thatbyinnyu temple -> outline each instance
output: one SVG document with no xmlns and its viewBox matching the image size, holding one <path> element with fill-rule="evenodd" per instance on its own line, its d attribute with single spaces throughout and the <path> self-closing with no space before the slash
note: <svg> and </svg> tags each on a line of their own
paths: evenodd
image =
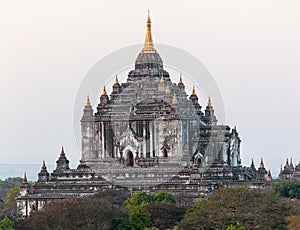
<svg viewBox="0 0 300 230">
<path fill-rule="evenodd" d="M 218 123 L 210 97 L 204 109 L 200 103 L 194 87 L 190 95 L 186 92 L 183 77 L 180 75 L 178 84 L 172 82 L 171 77 L 164 68 L 162 59 L 154 47 L 152 38 L 150 17 L 148 15 L 146 34 L 144 45 L 135 62 L 135 68 L 129 72 L 126 82 L 120 83 L 116 75 L 110 96 L 104 85 L 97 108 L 93 108 L 88 97 L 85 104 L 81 121 L 82 143 L 82 153 L 80 163 L 76 169 L 70 169 L 66 153 L 63 148 L 56 163 L 56 168 L 50 175 L 44 161 L 35 186 L 30 190 L 25 174 L 21 187 L 20 193 L 17 198 L 18 206 L 24 215 L 28 215 L 32 210 L 39 210 L 48 202 L 74 197 L 91 195 L 106 189 L 128 189 L 132 191 L 143 189 L 150 191 L 164 190 L 170 192 L 176 197 L 180 197 L 180 202 L 189 202 L 195 198 L 204 196 L 220 186 L 227 186 L 244 185 L 253 188 L 263 188 L 270 185 L 272 178 L 270 172 L 266 172 L 262 158 L 258 168 L 252 163 L 250 167 L 242 166 L 240 155 L 240 139 L 237 129 Z"/>
</svg>

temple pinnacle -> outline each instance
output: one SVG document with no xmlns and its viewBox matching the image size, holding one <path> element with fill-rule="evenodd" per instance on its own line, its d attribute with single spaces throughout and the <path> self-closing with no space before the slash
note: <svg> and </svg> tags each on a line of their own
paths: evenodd
<svg viewBox="0 0 300 230">
<path fill-rule="evenodd" d="M 150 13 L 148 10 L 147 26 L 145 39 L 144 46 L 142 50 L 143 53 L 155 53 L 156 51 L 154 47 L 152 38 L 151 25 Z"/>
<path fill-rule="evenodd" d="M 170 94 L 170 90 L 168 85 L 167 85 L 165 93 L 168 94 Z"/>
<path fill-rule="evenodd" d="M 177 104 L 177 100 L 176 95 L 175 93 L 172 100 L 172 104 Z"/>
<path fill-rule="evenodd" d="M 118 76 L 116 75 L 115 79 L 114 84 L 119 84 Z"/>
<path fill-rule="evenodd" d="M 209 95 L 207 106 L 210 107 L 212 106 L 211 99 Z"/>
<path fill-rule="evenodd" d="M 162 74 L 160 78 L 160 83 L 164 83 L 164 78 Z"/>
<path fill-rule="evenodd" d="M 180 76 L 179 83 L 177 84 L 183 84 L 182 75 L 181 73 Z"/>
<path fill-rule="evenodd" d="M 89 95 L 87 95 L 86 104 L 87 107 L 90 106 L 90 102 Z"/>
<path fill-rule="evenodd" d="M 194 84 L 193 86 L 192 93 L 191 95 L 194 95 L 192 96 L 196 95 L 195 88 Z"/>
<path fill-rule="evenodd" d="M 26 172 L 24 172 L 23 183 L 27 183 L 27 177 Z"/>
<path fill-rule="evenodd" d="M 101 96 L 102 94 L 103 96 L 107 95 L 106 89 L 104 85 L 102 92 Z"/>
</svg>

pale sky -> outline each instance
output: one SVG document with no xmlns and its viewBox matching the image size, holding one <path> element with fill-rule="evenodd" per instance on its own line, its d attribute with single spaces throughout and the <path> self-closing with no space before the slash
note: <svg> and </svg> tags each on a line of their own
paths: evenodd
<svg viewBox="0 0 300 230">
<path fill-rule="evenodd" d="M 243 165 L 249 165 L 253 157 L 257 167 L 262 156 L 266 166 L 277 177 L 280 165 L 285 163 L 285 159 L 292 157 L 295 164 L 300 161 L 299 147 L 300 113 L 299 101 L 300 95 L 300 51 L 300 3 L 296 0 L 256 0 L 164 1 L 29 1 L 2 1 L 0 9 L 0 75 L 1 79 L 0 90 L 1 113 L 0 126 L 0 163 L 41 163 L 44 158 L 48 164 L 54 164 L 63 145 L 71 165 L 77 166 L 80 156 L 80 152 L 75 142 L 73 128 L 73 107 L 76 94 L 82 80 L 91 67 L 105 56 L 118 49 L 128 46 L 142 43 L 144 39 L 147 10 L 151 9 L 152 28 L 154 42 L 178 47 L 194 55 L 210 72 L 217 84 L 222 96 L 226 113 L 226 124 L 232 126 L 236 125 L 241 138 L 241 156 Z M 206 99 L 200 98 L 201 105 L 206 105 Z M 100 93 L 102 85 L 98 85 Z"/>
</svg>

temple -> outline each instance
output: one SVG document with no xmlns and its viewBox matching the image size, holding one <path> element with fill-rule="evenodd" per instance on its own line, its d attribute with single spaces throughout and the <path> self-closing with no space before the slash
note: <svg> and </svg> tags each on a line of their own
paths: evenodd
<svg viewBox="0 0 300 230">
<path fill-rule="evenodd" d="M 135 61 L 135 68 L 129 72 L 126 82 L 120 83 L 116 75 L 110 96 L 104 85 L 97 107 L 93 108 L 88 95 L 83 110 L 83 115 L 81 120 L 82 148 L 80 163 L 76 169 L 70 169 L 66 154 L 63 147 L 56 163 L 57 167 L 52 173 L 48 173 L 45 162 L 43 162 L 37 181 L 31 190 L 25 176 L 23 180 L 20 193 L 17 198 L 18 206 L 24 216 L 35 210 L 39 210 L 48 202 L 79 196 L 86 196 L 94 194 L 101 190 L 110 189 L 128 189 L 134 191 L 142 189 L 150 191 L 164 190 L 170 192 L 182 202 L 191 202 L 195 198 L 205 196 L 220 186 L 228 186 L 242 185 L 254 188 L 264 188 L 270 185 L 272 178 L 271 173 L 266 170 L 262 159 L 256 170 L 253 160 L 250 167 L 241 166 L 240 147 L 241 141 L 236 127 L 232 128 L 227 125 L 219 124 L 214 111 L 213 102 L 209 97 L 203 110 L 194 86 L 190 95 L 185 91 L 184 76 L 171 76 L 164 68 L 163 62 L 153 43 L 150 16 L 148 15 L 146 26 L 146 33 L 144 45 Z M 180 78 L 177 84 L 171 80 L 175 78 Z"/>
<path fill-rule="evenodd" d="M 288 159 L 286 159 L 286 162 L 283 168 L 281 166 L 279 175 L 279 179 L 283 180 L 287 180 L 296 179 L 300 180 L 300 163 L 299 163 L 296 165 L 293 164 L 292 157 L 290 160 L 290 163 Z"/>
</svg>

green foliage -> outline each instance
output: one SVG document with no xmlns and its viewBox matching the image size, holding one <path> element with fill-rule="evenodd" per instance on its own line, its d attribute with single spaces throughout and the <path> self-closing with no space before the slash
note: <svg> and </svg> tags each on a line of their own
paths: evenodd
<svg viewBox="0 0 300 230">
<path fill-rule="evenodd" d="M 176 206 L 175 204 L 167 202 L 157 202 L 152 204 L 148 204 L 145 208 L 147 211 L 151 221 L 152 225 L 158 228 L 159 229 L 171 229 L 177 224 L 178 224 L 183 217 L 186 210 L 185 208 Z"/>
<path fill-rule="evenodd" d="M 0 180 L 0 199 L 3 200 L 5 199 L 6 195 L 6 194 L 10 189 L 14 188 L 19 187 L 22 181 L 22 178 L 20 177 L 11 177 L 4 180 L 5 181 Z"/>
<path fill-rule="evenodd" d="M 144 191 L 139 191 L 135 193 L 130 197 L 130 198 L 125 201 L 125 206 L 129 209 L 141 206 L 143 206 L 157 202 L 166 202 L 175 204 L 176 202 L 176 200 L 172 194 L 168 192 L 160 191 L 154 194 Z"/>
<path fill-rule="evenodd" d="M 154 195 L 151 194 L 151 193 L 144 191 L 139 191 L 135 193 L 132 196 L 126 200 L 124 204 L 130 210 L 136 207 L 138 207 L 143 206 L 147 204 L 152 203 L 156 200 L 154 200 Z"/>
<path fill-rule="evenodd" d="M 243 227 L 237 227 L 231 224 L 232 225 L 230 225 L 225 229 L 228 230 L 247 230 Z"/>
<path fill-rule="evenodd" d="M 113 227 L 111 228 L 118 230 L 132 230 L 132 227 L 129 222 L 128 222 L 121 218 L 114 218 L 112 219 Z"/>
<path fill-rule="evenodd" d="M 123 198 L 128 197 L 122 193 L 123 191 L 111 190 L 110 193 L 107 191 L 100 193 L 96 196 L 92 197 L 86 197 L 73 199 L 69 199 L 58 202 L 52 202 L 48 204 L 40 211 L 33 212 L 21 229 L 98 229 L 102 229 L 104 230 L 115 229 L 123 230 L 131 228 L 125 228 L 128 217 L 126 211 L 122 209 L 122 205 L 116 203 L 123 203 L 118 196 Z M 118 223 L 121 226 L 117 228 Z"/>
<path fill-rule="evenodd" d="M 300 199 L 300 181 L 298 180 L 292 180 L 290 181 L 283 181 L 276 184 L 273 187 L 278 194 L 282 197 L 289 198 L 295 198 Z"/>
<path fill-rule="evenodd" d="M 5 216 L 0 222 L 0 230 L 13 230 L 14 228 L 14 224 L 9 218 Z"/>
<path fill-rule="evenodd" d="M 144 207 L 141 206 L 133 208 L 130 212 L 129 215 L 129 217 L 130 223 L 133 228 L 133 229 L 138 230 L 142 230 L 146 228 L 148 228 L 152 226 L 150 218 L 147 211 L 146 211 Z"/>
<path fill-rule="evenodd" d="M 197 198 L 195 201 L 194 208 L 196 209 L 200 209 L 204 207 L 209 203 L 209 200 L 206 198 Z"/>
<path fill-rule="evenodd" d="M 18 209 L 17 208 L 16 198 L 17 194 L 21 191 L 20 190 L 19 188 L 14 188 L 10 190 L 9 190 L 6 195 L 5 201 L 5 205 L 10 208 L 14 210 Z"/>
<path fill-rule="evenodd" d="M 168 192 L 162 191 L 160 191 L 155 194 L 154 195 L 154 201 L 157 202 L 166 202 L 174 204 L 176 204 L 176 200 L 172 194 Z"/>
<path fill-rule="evenodd" d="M 293 209 L 291 205 L 277 196 L 273 190 L 265 190 L 261 191 L 248 189 L 243 187 L 236 187 L 234 188 L 222 188 L 218 190 L 212 195 L 205 199 L 196 201 L 194 207 L 188 210 L 184 218 L 179 225 L 179 229 L 225 229 L 231 225 L 237 227 L 237 229 L 242 226 L 247 229 L 266 229 L 264 230 L 273 229 L 287 229 L 286 217 L 292 213 Z"/>
<path fill-rule="evenodd" d="M 134 229 L 138 230 L 153 227 L 157 227 L 160 229 L 164 229 L 172 227 L 179 222 L 183 215 L 184 210 L 180 209 L 176 206 L 176 200 L 173 195 L 167 192 L 161 191 L 154 194 L 144 191 L 139 191 L 134 194 L 128 199 L 124 203 L 125 207 L 129 210 L 129 217 L 130 223 Z"/>
</svg>

